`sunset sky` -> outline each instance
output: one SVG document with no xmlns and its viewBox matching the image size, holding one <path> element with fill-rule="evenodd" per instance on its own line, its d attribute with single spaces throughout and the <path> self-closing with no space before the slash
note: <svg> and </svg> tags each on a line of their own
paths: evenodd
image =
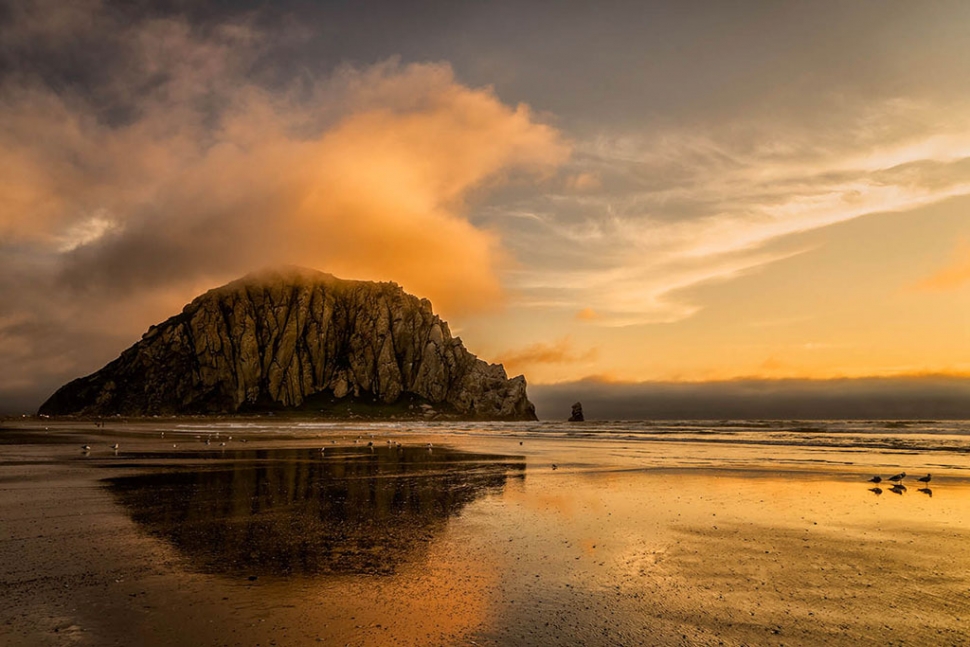
<svg viewBox="0 0 970 647">
<path fill-rule="evenodd" d="M 472 352 L 540 385 L 584 383 L 628 389 L 634 383 L 970 375 L 970 2 L 598 2 L 378 3 L 0 0 L 0 368 L 0 412 L 34 408 L 60 384 L 101 367 L 199 293 L 261 267 L 283 263 L 305 265 L 346 278 L 392 280 L 430 301 Z"/>
</svg>

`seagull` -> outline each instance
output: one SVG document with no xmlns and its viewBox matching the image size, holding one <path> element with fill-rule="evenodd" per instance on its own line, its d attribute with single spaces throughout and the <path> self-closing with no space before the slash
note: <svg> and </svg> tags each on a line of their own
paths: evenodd
<svg viewBox="0 0 970 647">
<path fill-rule="evenodd" d="M 81 447 L 83 451 L 90 451 L 91 447 L 89 447 L 91 446 L 86 444 Z"/>
<path fill-rule="evenodd" d="M 882 479 L 880 476 L 875 476 L 870 479 L 869 478 L 869 482 L 877 484 L 881 483 Z"/>
<path fill-rule="evenodd" d="M 884 491 L 880 488 L 878 487 L 874 487 L 869 489 L 869 491 L 870 491 L 877 496 L 881 495 Z"/>
<path fill-rule="evenodd" d="M 901 484 L 906 475 L 905 471 L 900 473 L 890 477 L 887 479 L 897 484 Z"/>
<path fill-rule="evenodd" d="M 116 443 L 111 446 L 113 450 L 117 451 L 119 449 L 119 445 L 120 444 Z"/>
<path fill-rule="evenodd" d="M 928 474 L 924 477 L 922 477 L 918 479 L 917 478 L 918 482 L 922 483 L 928 486 L 931 480 L 931 474 Z"/>
<path fill-rule="evenodd" d="M 432 448 L 433 446 L 433 444 L 429 442 L 426 446 L 429 448 Z"/>
<path fill-rule="evenodd" d="M 552 470 L 556 470 L 558 469 L 558 465 L 556 464 L 552 464 Z"/>
</svg>

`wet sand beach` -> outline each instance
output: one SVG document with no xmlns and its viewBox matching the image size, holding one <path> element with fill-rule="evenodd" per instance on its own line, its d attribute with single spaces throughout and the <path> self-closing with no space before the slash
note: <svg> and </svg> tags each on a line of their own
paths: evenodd
<svg viewBox="0 0 970 647">
<path fill-rule="evenodd" d="M 792 423 L 382 424 L 192 421 L 90 423 L 37 421 L 0 424 L 0 645 L 553 645 L 668 645 L 967 644 L 970 639 L 970 437 L 966 423 Z M 905 470 L 904 490 L 866 481 Z M 932 472 L 928 488 L 915 479 Z"/>
</svg>

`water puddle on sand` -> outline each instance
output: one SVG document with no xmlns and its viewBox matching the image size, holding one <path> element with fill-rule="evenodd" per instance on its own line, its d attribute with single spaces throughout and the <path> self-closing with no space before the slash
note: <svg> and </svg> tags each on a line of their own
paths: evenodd
<svg viewBox="0 0 970 647">
<path fill-rule="evenodd" d="M 521 457 L 487 455 L 437 448 L 384 446 L 375 448 L 269 449 L 197 454 L 204 464 L 107 479 L 110 489 L 138 525 L 174 546 L 195 570 L 212 574 L 248 575 L 389 574 L 418 554 L 471 502 L 489 493 L 501 492 L 509 479 L 524 479 L 525 463 Z M 167 458 L 163 453 L 129 457 L 136 460 Z M 192 458 L 181 452 L 178 459 Z"/>
</svg>

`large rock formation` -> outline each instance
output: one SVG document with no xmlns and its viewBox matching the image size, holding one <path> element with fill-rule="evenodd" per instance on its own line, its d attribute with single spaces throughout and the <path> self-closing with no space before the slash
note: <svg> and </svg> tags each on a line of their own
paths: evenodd
<svg viewBox="0 0 970 647">
<path fill-rule="evenodd" d="M 336 415 L 443 415 L 479 419 L 535 420 L 534 407 L 527 398 L 524 376 L 508 379 L 503 367 L 480 360 L 465 349 L 460 339 L 452 337 L 447 324 L 432 312 L 431 302 L 407 294 L 397 284 L 341 280 L 327 274 L 299 268 L 287 268 L 250 275 L 197 297 L 179 314 L 147 330 L 142 339 L 98 372 L 63 385 L 40 409 L 40 414 L 121 415 L 223 414 L 281 409 L 300 409 Z"/>
</svg>

